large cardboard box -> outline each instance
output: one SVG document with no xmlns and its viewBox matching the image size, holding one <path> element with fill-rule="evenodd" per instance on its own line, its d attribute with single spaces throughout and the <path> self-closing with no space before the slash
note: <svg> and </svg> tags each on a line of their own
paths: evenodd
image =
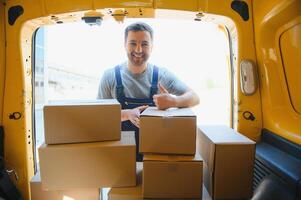
<svg viewBox="0 0 301 200">
<path fill-rule="evenodd" d="M 121 125 L 120 121 L 121 117 L 121 106 L 117 100 L 109 99 L 105 100 L 99 100 L 91 102 L 73 103 L 71 102 L 62 102 L 44 106 L 44 118 L 45 144 L 79 143 L 77 142 L 90 142 L 114 140 L 120 140 Z"/>
<path fill-rule="evenodd" d="M 156 155 L 145 155 L 143 165 L 143 182 L 142 186 L 144 198 L 177 198 L 181 199 L 190 198 L 201 198 L 202 194 L 202 182 L 203 163 L 202 159 L 199 154 L 195 154 L 195 156 L 178 156 Z"/>
<path fill-rule="evenodd" d="M 53 191 L 43 190 L 42 187 L 40 175 L 40 173 L 39 172 L 31 179 L 30 183 L 31 195 L 31 200 L 62 200 L 66 199 L 71 200 L 100 200 L 99 189 L 99 188 L 84 189 L 64 190 L 51 190 Z"/>
<path fill-rule="evenodd" d="M 139 151 L 143 153 L 156 153 L 179 154 L 186 154 L 191 155 L 195 154 L 196 144 L 196 116 L 191 109 L 187 108 L 183 108 L 179 109 L 173 108 L 165 110 L 159 110 L 154 107 L 149 107 L 141 114 L 140 119 L 140 126 Z"/>
<path fill-rule="evenodd" d="M 136 150 L 134 132 L 122 132 L 120 141 L 95 142 L 91 143 L 66 144 L 50 145 L 43 145 L 39 148 L 40 164 L 40 169 L 43 189 L 54 190 L 61 190 L 77 188 L 89 188 L 112 187 L 117 187 L 136 186 Z"/>
<path fill-rule="evenodd" d="M 142 189 L 142 168 L 143 166 L 141 162 L 138 162 L 137 165 L 137 186 L 133 187 L 115 188 L 111 188 L 108 194 L 108 200 L 144 200 L 147 198 L 143 198 Z M 202 199 L 205 200 L 211 200 L 211 198 L 208 193 L 205 187 L 203 187 L 203 192 Z M 190 200 L 199 200 L 200 198 L 191 199 L 190 197 Z M 161 198 L 156 198 L 156 200 L 164 200 Z M 170 200 L 172 200 L 172 198 L 167 198 Z M 180 199 L 175 199 L 178 200 Z"/>
<path fill-rule="evenodd" d="M 213 199 L 247 199 L 251 197 L 252 191 L 252 180 L 255 150 L 255 142 L 236 132 L 232 129 L 226 126 L 203 126 L 199 128 L 198 134 L 199 150 L 204 160 L 204 185 L 206 186 L 209 193 Z"/>
</svg>

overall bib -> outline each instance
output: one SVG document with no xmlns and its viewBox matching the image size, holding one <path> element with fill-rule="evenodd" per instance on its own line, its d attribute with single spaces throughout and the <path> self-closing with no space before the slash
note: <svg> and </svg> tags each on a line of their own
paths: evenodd
<svg viewBox="0 0 301 200">
<path fill-rule="evenodd" d="M 152 81 L 150 90 L 150 94 L 149 98 L 131 98 L 125 97 L 120 71 L 120 66 L 116 66 L 115 69 L 116 89 L 116 93 L 117 99 L 121 105 L 122 109 L 132 109 L 144 105 L 155 106 L 154 102 L 153 101 L 153 95 L 157 94 L 158 88 L 158 67 L 154 66 L 153 69 Z M 143 161 L 143 155 L 139 153 L 139 128 L 138 128 L 128 120 L 123 122 L 122 123 L 122 131 L 135 131 L 136 151 L 136 161 Z"/>
</svg>

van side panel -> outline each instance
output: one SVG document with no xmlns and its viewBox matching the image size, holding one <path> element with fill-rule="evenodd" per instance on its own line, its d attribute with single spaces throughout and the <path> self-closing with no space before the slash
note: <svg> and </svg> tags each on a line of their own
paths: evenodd
<svg viewBox="0 0 301 200">
<path fill-rule="evenodd" d="M 301 22 L 301 1 L 297 0 L 292 1 L 278 0 L 270 0 L 264 1 L 258 0 L 254 0 L 254 21 L 257 57 L 259 69 L 260 85 L 262 100 L 263 127 L 297 144 L 301 144 L 301 116 L 294 107 L 291 101 L 292 97 L 289 90 L 289 86 L 287 81 L 291 81 L 285 71 L 285 69 L 289 69 L 291 73 L 299 74 L 300 79 L 300 55 L 300 42 L 301 34 L 299 28 L 295 29 L 294 34 L 287 35 L 284 33 Z M 296 53 L 286 53 L 283 48 L 288 48 L 287 44 L 283 44 L 283 40 L 286 36 L 288 41 L 289 40 L 299 41 L 297 48 L 293 51 Z M 296 90 L 298 86 L 295 84 L 291 89 Z M 299 85 L 300 88 L 300 80 L 297 80 Z M 295 66 L 288 66 L 292 64 Z"/>
<path fill-rule="evenodd" d="M 4 124 L 3 123 L 3 106 L 4 94 L 4 90 L 5 68 L 5 14 L 4 5 L 2 4 L 0 4 L 0 125 Z"/>
<path fill-rule="evenodd" d="M 5 83 L 5 91 L 3 113 L 3 124 L 5 132 L 5 160 L 6 168 L 9 169 L 14 170 L 18 177 L 18 180 L 14 180 L 14 176 L 11 177 L 21 191 L 25 198 L 29 195 L 29 179 L 33 174 L 32 143 L 31 112 L 27 112 L 31 109 L 31 90 L 26 91 L 25 84 L 25 80 L 30 81 L 30 76 L 26 75 L 26 70 L 23 64 L 23 59 L 29 59 L 22 56 L 21 51 L 22 44 L 20 34 L 21 36 L 21 23 L 22 15 L 15 21 L 14 25 L 9 25 L 6 19 L 6 58 Z M 8 20 L 8 10 L 11 5 L 7 5 L 5 9 L 6 18 Z M 31 152 L 27 150 L 31 148 Z M 30 124 L 29 127 L 26 123 Z"/>
</svg>

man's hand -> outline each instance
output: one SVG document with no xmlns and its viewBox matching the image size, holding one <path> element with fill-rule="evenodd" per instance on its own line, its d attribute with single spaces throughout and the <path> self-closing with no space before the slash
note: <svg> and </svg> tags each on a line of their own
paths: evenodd
<svg viewBox="0 0 301 200">
<path fill-rule="evenodd" d="M 145 106 L 140 106 L 136 108 L 132 109 L 130 109 L 122 110 L 122 121 L 130 120 L 136 127 L 140 128 L 140 113 L 148 107 L 147 105 Z"/>
<path fill-rule="evenodd" d="M 176 107 L 176 97 L 170 94 L 169 93 L 159 82 L 159 86 L 160 94 L 155 95 L 153 96 L 153 100 L 158 109 L 164 110 L 169 108 L 172 107 Z"/>
</svg>

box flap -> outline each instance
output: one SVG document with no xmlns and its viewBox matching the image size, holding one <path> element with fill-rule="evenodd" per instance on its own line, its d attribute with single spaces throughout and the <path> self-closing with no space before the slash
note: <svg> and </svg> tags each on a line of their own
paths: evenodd
<svg viewBox="0 0 301 200">
<path fill-rule="evenodd" d="M 130 146 L 136 145 L 135 140 L 134 131 L 122 131 L 121 134 L 121 140 L 112 141 L 94 142 L 77 143 L 63 144 L 54 144 L 48 145 L 44 143 L 39 147 L 42 149 L 47 147 L 48 148 L 64 148 L 62 149 L 69 148 L 92 148 L 102 146 L 104 147 L 107 146 Z"/>
<path fill-rule="evenodd" d="M 198 130 L 198 134 L 197 138 L 198 142 L 198 149 L 201 155 L 208 167 L 208 169 L 211 173 L 213 171 L 214 165 L 215 149 L 215 145 L 208 137 L 199 127 Z"/>
<path fill-rule="evenodd" d="M 44 107 L 51 106 L 68 106 L 68 105 L 72 106 L 91 105 L 112 105 L 121 104 L 115 99 L 98 99 L 94 100 L 66 100 L 50 101 L 49 104 L 44 106 Z"/>
<path fill-rule="evenodd" d="M 196 117 L 196 116 L 193 111 L 189 108 L 170 108 L 166 110 L 160 110 L 156 108 L 158 107 L 149 107 L 141 113 L 141 116 L 151 116 L 168 117 Z"/>
<path fill-rule="evenodd" d="M 145 154 L 144 157 L 143 161 L 155 161 L 172 162 L 195 162 L 204 161 L 199 153 L 196 153 L 196 154 L 192 156 L 170 155 L 151 154 Z"/>
<path fill-rule="evenodd" d="M 218 125 L 216 126 L 201 126 L 199 127 L 204 134 L 215 144 L 225 144 L 223 145 L 232 144 L 254 144 L 256 143 L 245 136 L 238 133 L 232 129 L 226 126 L 222 125 Z"/>
</svg>

